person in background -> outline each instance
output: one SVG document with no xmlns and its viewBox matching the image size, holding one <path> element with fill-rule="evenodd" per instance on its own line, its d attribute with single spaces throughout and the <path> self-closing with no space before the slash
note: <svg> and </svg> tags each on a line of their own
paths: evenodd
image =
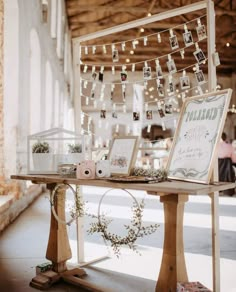
<svg viewBox="0 0 236 292">
<path fill-rule="evenodd" d="M 235 182 L 236 173 L 233 165 L 236 161 L 236 156 L 234 152 L 234 148 L 233 148 L 232 144 L 227 142 L 227 135 L 223 131 L 222 135 L 221 140 L 218 146 L 218 167 L 219 181 L 226 182 Z M 223 191 L 224 194 L 232 196 L 235 194 L 235 188 L 234 188 Z"/>
<path fill-rule="evenodd" d="M 219 144 L 218 151 L 218 158 L 231 158 L 232 162 L 232 163 L 236 163 L 236 154 L 232 145 L 233 144 L 228 143 L 227 140 L 227 136 L 225 132 L 223 132 L 221 138 L 221 140 Z"/>
</svg>

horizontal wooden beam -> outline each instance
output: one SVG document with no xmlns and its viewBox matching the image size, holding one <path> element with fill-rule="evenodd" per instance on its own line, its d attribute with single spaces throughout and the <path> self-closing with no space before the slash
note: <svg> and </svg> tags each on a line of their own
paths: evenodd
<svg viewBox="0 0 236 292">
<path fill-rule="evenodd" d="M 166 12 L 162 12 L 158 14 L 152 15 L 153 16 L 143 18 L 123 24 L 118 25 L 114 27 L 108 28 L 101 31 L 100 31 L 76 38 L 74 39 L 74 43 L 87 41 L 93 39 L 106 36 L 107 35 L 134 28 L 138 26 L 143 26 L 143 25 L 173 17 L 183 14 L 188 13 L 192 13 L 192 12 L 197 10 L 206 9 L 207 5 L 207 1 L 201 1 L 196 3 L 177 8 Z"/>
<path fill-rule="evenodd" d="M 67 10 L 68 16 L 72 16 L 78 14 L 86 12 L 92 12 L 96 11 L 100 13 L 105 13 L 110 12 L 108 13 L 121 12 L 127 12 L 135 14 L 143 14 L 147 13 L 147 8 L 143 7 L 133 7 L 126 5 L 120 6 L 116 5 L 112 6 L 106 5 L 107 6 L 99 5 L 80 5 L 77 3 L 73 3 L 67 2 Z M 234 10 L 229 10 L 218 8 L 216 5 L 216 12 L 215 10 L 216 15 L 221 15 L 226 14 L 234 16 L 236 15 L 236 11 Z M 159 7 L 158 8 L 154 7 L 151 12 L 153 13 L 151 14 L 156 14 L 162 12 L 167 10 Z"/>
</svg>

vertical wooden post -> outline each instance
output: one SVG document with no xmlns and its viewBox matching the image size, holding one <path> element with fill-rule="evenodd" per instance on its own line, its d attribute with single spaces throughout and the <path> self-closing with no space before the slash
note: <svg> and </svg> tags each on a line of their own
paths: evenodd
<svg viewBox="0 0 236 292">
<path fill-rule="evenodd" d="M 219 192 L 215 192 L 215 193 L 208 194 L 211 200 L 211 208 L 212 228 L 212 260 L 213 280 L 213 292 L 220 292 L 220 251 L 219 232 Z"/>
<path fill-rule="evenodd" d="M 52 261 L 53 267 L 54 272 L 62 272 L 67 270 L 66 261 L 72 257 L 71 249 L 70 248 L 66 225 L 62 223 L 58 222 L 51 211 L 51 215 L 50 230 L 48 243 L 46 255 L 46 258 Z M 59 188 L 54 198 L 55 210 L 58 216 L 61 220 L 65 220 L 65 198 L 66 186 L 63 188 Z M 50 196 L 52 197 L 52 192 L 56 184 L 50 184 L 46 186 L 51 192 Z"/>
<path fill-rule="evenodd" d="M 77 259 L 78 263 L 83 263 L 84 261 L 84 238 L 83 225 L 83 221 L 84 221 L 82 217 L 78 217 L 76 220 L 77 236 Z M 79 197 L 80 195 L 80 200 L 82 200 L 82 187 L 78 185 L 76 185 L 76 192 Z"/>
<path fill-rule="evenodd" d="M 80 134 L 81 130 L 81 87 L 80 68 L 80 43 L 78 42 L 73 41 L 73 69 L 74 75 L 73 73 L 74 78 L 73 83 L 74 81 L 74 87 L 73 98 L 75 113 L 75 132 L 76 130 L 77 134 Z"/>
<path fill-rule="evenodd" d="M 156 292 L 162 292 L 166 291 L 171 292 L 176 292 L 177 286 L 177 282 L 184 281 L 182 282 L 187 282 L 188 280 L 184 254 L 183 231 L 183 225 L 184 205 L 187 200 L 188 202 L 188 197 L 189 196 L 185 195 L 170 194 L 165 196 L 160 197 L 160 201 L 164 204 L 165 228 L 164 242 L 163 253 L 160 271 L 159 276 L 156 287 Z"/>
</svg>

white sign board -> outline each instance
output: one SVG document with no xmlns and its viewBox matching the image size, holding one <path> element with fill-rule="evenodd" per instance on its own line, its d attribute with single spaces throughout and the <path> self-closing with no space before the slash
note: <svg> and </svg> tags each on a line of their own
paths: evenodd
<svg viewBox="0 0 236 292">
<path fill-rule="evenodd" d="M 232 92 L 232 89 L 228 89 L 212 93 L 194 97 L 187 99 L 183 105 L 169 158 L 167 165 L 167 169 L 169 173 L 169 178 L 202 183 L 209 183 L 217 154 L 217 146 L 221 137 L 227 113 Z"/>
</svg>

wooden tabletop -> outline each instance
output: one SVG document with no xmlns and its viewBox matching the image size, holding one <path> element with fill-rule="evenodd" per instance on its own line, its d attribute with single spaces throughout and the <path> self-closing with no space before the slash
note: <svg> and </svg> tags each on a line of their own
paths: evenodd
<svg viewBox="0 0 236 292">
<path fill-rule="evenodd" d="M 68 178 L 62 177 L 58 175 L 52 175 L 46 174 L 44 175 L 12 175 L 10 179 L 21 180 L 29 180 L 35 183 L 43 183 L 47 184 L 54 183 L 62 183 L 78 185 L 83 185 L 100 187 L 113 188 L 128 189 L 143 190 L 151 193 L 153 192 L 158 194 L 156 195 L 175 194 L 182 194 L 201 195 L 207 194 L 218 191 L 222 191 L 228 189 L 235 188 L 235 183 L 220 182 L 216 182 L 211 184 L 205 184 L 186 182 L 174 180 L 161 182 L 157 183 L 141 183 L 121 182 L 113 181 L 102 179 L 79 180 L 75 178 Z"/>
</svg>

